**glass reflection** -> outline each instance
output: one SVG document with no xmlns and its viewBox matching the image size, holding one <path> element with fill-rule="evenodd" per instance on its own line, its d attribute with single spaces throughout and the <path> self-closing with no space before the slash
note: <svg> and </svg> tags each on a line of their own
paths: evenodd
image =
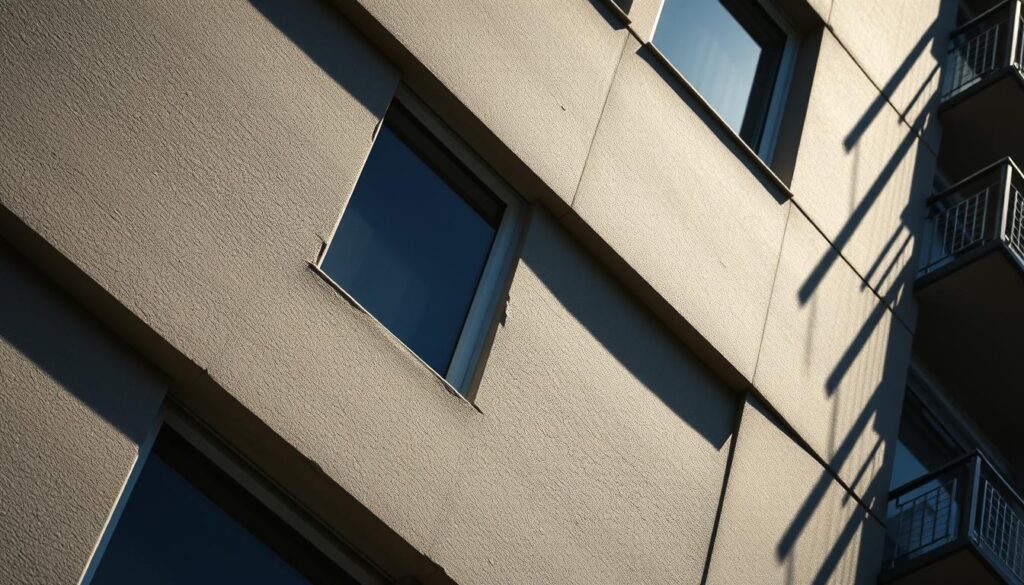
<svg viewBox="0 0 1024 585">
<path fill-rule="evenodd" d="M 427 140 L 422 131 L 407 124 L 398 129 L 389 123 L 381 129 L 353 194 L 345 210 L 323 264 L 323 270 L 439 374 L 446 374 L 493 242 L 501 212 L 494 200 L 483 193 L 483 189 L 464 169 Z M 415 151 L 409 144 L 425 145 Z M 433 156 L 430 165 L 423 158 Z"/>
<path fill-rule="evenodd" d="M 733 130 L 742 136 L 753 148 L 757 148 L 778 70 L 786 35 L 755 0 L 665 0 L 654 38 L 654 44 L 700 93 Z"/>
<path fill-rule="evenodd" d="M 195 585 L 233 583 L 295 585 L 311 583 L 338 583 L 355 585 L 356 581 L 298 535 L 296 531 L 274 515 L 173 432 L 165 430 L 161 433 L 132 490 L 89 585 L 123 585 L 144 583 L 148 585 Z"/>
</svg>

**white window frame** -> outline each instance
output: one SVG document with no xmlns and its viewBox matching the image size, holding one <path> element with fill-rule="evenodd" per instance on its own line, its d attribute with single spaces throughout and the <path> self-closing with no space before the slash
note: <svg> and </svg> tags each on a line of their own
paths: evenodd
<svg viewBox="0 0 1024 585">
<path fill-rule="evenodd" d="M 419 123 L 500 200 L 505 207 L 459 338 L 446 372 L 437 372 L 397 336 L 381 323 L 347 291 L 323 271 L 323 263 L 355 189 L 350 194 L 329 238 L 314 266 L 322 277 L 328 281 L 351 302 L 372 318 L 458 396 L 470 401 L 472 394 L 470 384 L 478 368 L 492 323 L 501 305 L 501 295 L 513 265 L 526 214 L 525 204 L 515 191 L 406 86 L 400 85 L 393 98 Z"/>
<path fill-rule="evenodd" d="M 795 68 L 800 40 L 795 27 L 781 14 L 777 10 L 772 3 L 764 0 L 757 0 L 760 4 L 783 31 L 787 37 L 769 104 L 769 108 L 766 115 L 759 148 L 757 153 L 763 161 L 772 161 L 780 132 L 783 115 L 790 92 L 792 79 Z"/>
<path fill-rule="evenodd" d="M 384 571 L 357 555 L 342 538 L 317 520 L 273 482 L 178 407 L 166 402 L 145 440 L 140 445 L 136 460 L 79 580 L 79 585 L 89 585 L 103 559 L 104 554 L 140 475 L 143 471 L 159 432 L 166 428 L 178 434 L 210 462 L 252 496 L 271 513 L 277 516 L 297 533 L 300 537 L 361 584 L 368 585 L 385 585 L 392 582 L 385 577 Z"/>
<path fill-rule="evenodd" d="M 761 131 L 761 136 L 756 154 L 763 161 L 770 162 L 773 158 L 780 132 L 781 124 L 796 63 L 800 40 L 796 29 L 775 7 L 772 2 L 765 0 L 755 0 L 768 14 L 771 19 L 780 27 L 787 37 L 777 71 L 772 93 L 769 99 L 769 105 Z M 702 100 L 715 114 L 726 129 L 735 135 L 743 144 L 747 144 L 739 135 L 739 131 L 731 128 L 709 102 L 702 97 Z M 666 0 L 661 0 L 651 31 L 652 43 Z M 695 93 L 700 95 L 696 88 L 692 88 Z M 680 74 L 685 80 L 685 75 Z"/>
</svg>

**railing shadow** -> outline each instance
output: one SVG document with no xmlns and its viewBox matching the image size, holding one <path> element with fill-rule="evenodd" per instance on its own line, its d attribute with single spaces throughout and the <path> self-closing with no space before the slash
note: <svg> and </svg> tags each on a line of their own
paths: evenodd
<svg viewBox="0 0 1024 585">
<path fill-rule="evenodd" d="M 917 253 L 907 254 L 922 226 L 925 202 L 913 196 L 900 212 L 898 225 L 887 237 L 862 278 L 862 290 L 870 285 L 882 300 L 865 318 L 828 375 L 823 390 L 833 403 L 830 423 L 832 454 L 825 459 L 832 471 L 845 468 L 857 453 L 867 454 L 854 473 L 843 482 L 856 493 L 866 495 L 859 512 L 847 518 L 826 551 L 810 583 L 846 582 L 847 575 L 836 574 L 849 550 L 859 540 L 861 556 L 870 553 L 863 547 L 877 547 L 880 558 L 876 571 L 881 569 L 879 534 L 884 534 L 884 520 L 869 509 L 884 502 L 871 501 L 872 493 L 886 493 L 888 478 L 884 467 L 871 473 L 879 451 L 891 448 L 884 442 L 896 432 L 899 422 L 899 409 L 893 409 L 892 386 L 884 382 L 906 375 L 906 349 L 894 346 L 908 337 L 890 337 L 882 350 L 872 350 L 874 355 L 863 355 L 872 337 L 886 322 L 887 304 L 896 305 L 912 288 Z M 861 193 L 855 181 L 851 181 L 851 193 L 857 204 L 831 242 L 834 248 L 819 258 L 797 291 L 799 306 L 810 305 L 828 273 L 843 261 L 842 255 L 858 232 L 867 229 L 864 222 L 905 164 L 912 163 L 911 193 L 929 193 L 932 175 L 919 169 L 934 169 L 935 154 L 925 142 L 940 95 L 938 79 L 940 66 L 931 67 L 898 115 L 910 126 L 892 152 L 892 156 Z M 941 65 L 946 61 L 945 33 L 953 25 L 955 2 L 943 2 L 937 19 L 924 31 L 881 90 L 843 139 L 844 150 L 855 154 L 873 125 L 877 124 L 886 107 L 922 58 L 929 56 Z M 791 563 L 801 537 L 806 535 L 813 517 L 820 512 L 827 495 L 837 480 L 829 470 L 823 470 L 777 543 L 775 553 L 779 563 Z M 873 386 L 854 420 L 842 436 L 837 436 L 840 412 L 854 407 L 854 403 L 842 405 L 844 381 L 856 385 L 850 374 L 857 368 L 882 368 L 881 383 Z M 913 327 L 895 310 L 888 322 L 888 327 Z M 862 446 L 862 437 L 871 429 L 880 438 Z M 854 177 L 861 168 L 860 157 L 855 157 Z M 878 530 L 867 530 L 867 523 L 877 523 Z M 916 155 L 913 161 L 907 160 L 917 144 Z M 844 497 L 847 502 L 851 497 L 848 491 Z"/>
</svg>

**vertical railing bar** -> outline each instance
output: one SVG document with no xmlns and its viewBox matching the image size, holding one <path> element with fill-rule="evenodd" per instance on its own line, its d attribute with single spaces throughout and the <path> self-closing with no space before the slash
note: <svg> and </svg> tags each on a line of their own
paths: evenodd
<svg viewBox="0 0 1024 585">
<path fill-rule="evenodd" d="M 1004 168 L 1000 176 L 1000 187 L 1001 199 L 1000 204 L 997 208 L 999 214 L 996 219 L 996 226 L 999 231 L 998 238 L 1004 242 L 1008 240 L 1007 226 L 1008 218 L 1009 192 L 1011 181 L 1012 167 L 1008 163 Z"/>
<path fill-rule="evenodd" d="M 1012 9 L 1010 10 L 1009 31 L 1008 64 L 1014 66 L 1014 59 L 1017 52 L 1017 45 L 1019 41 L 1018 36 L 1018 28 L 1021 15 L 1021 4 L 1020 0 L 1015 0 L 1012 5 Z"/>
<path fill-rule="evenodd" d="M 915 492 L 902 489 L 903 495 L 894 498 L 890 519 L 891 555 L 886 561 L 886 568 L 897 569 L 903 559 L 911 559 L 938 549 L 942 545 L 964 539 L 984 549 L 992 562 L 997 563 L 1001 570 L 1021 580 L 1024 569 L 1024 501 L 1005 482 L 980 454 L 974 453 L 961 463 L 926 483 L 917 482 L 917 489 L 924 490 L 911 497 Z"/>
</svg>

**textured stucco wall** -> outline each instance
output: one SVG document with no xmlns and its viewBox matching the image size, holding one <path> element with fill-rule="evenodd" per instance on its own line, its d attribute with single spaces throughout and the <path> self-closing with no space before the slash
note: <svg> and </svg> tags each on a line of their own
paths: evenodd
<svg viewBox="0 0 1024 585">
<path fill-rule="evenodd" d="M 792 183 L 794 199 L 864 280 L 896 310 L 906 324 L 913 326 L 916 314 L 911 288 L 916 267 L 914 252 L 925 214 L 925 202 L 930 193 L 936 157 L 866 76 L 836 38 L 827 30 L 823 37 Z M 822 264 L 818 273 L 826 272 L 833 264 Z"/>
<path fill-rule="evenodd" d="M 876 512 L 883 515 L 887 492 L 891 449 L 886 449 L 897 431 L 912 334 L 858 278 L 849 265 L 843 263 L 798 208 L 792 211 L 788 223 L 754 384 L 820 457 Z M 822 260 L 834 260 L 834 266 L 820 277 L 815 270 Z M 806 297 L 801 292 L 810 289 Z"/>
<path fill-rule="evenodd" d="M 139 445 L 155 426 L 166 383 L 158 374 L 22 261 L 0 239 L 0 568 L 0 583 L 76 583 L 139 452 Z"/>
<path fill-rule="evenodd" d="M 721 555 L 743 549 L 748 575 L 816 575 L 824 581 L 846 582 L 861 550 L 869 565 L 881 543 L 879 530 L 801 537 L 799 546 L 826 547 L 816 573 L 775 550 L 781 520 L 764 521 L 765 539 L 743 527 L 771 471 L 773 497 L 785 497 L 788 477 L 836 499 L 843 518 L 861 518 L 868 508 L 843 496 L 845 483 L 870 507 L 881 503 L 914 315 L 907 291 L 920 203 L 930 181 L 932 154 L 907 121 L 915 106 L 880 80 L 917 52 L 898 37 L 929 29 L 933 12 L 895 11 L 900 26 L 879 23 L 869 33 L 891 51 L 865 53 L 841 19 L 823 33 L 789 199 L 702 107 L 596 0 L 530 4 L 350 2 L 406 47 L 404 57 L 372 44 L 326 4 L 235 0 L 221 3 L 11 2 L 0 5 L 0 104 L 0 203 L 214 382 L 210 392 L 225 392 L 409 542 L 461 582 L 694 582 L 700 578 L 725 469 L 736 400 L 631 293 L 641 288 L 664 300 L 782 416 L 768 432 L 755 414 L 745 415 L 739 435 L 770 435 L 779 448 L 754 450 L 739 444 L 721 524 L 712 579 L 723 579 Z M 509 150 L 481 153 L 491 159 L 511 153 L 529 167 L 564 204 L 553 215 L 537 203 L 504 317 L 480 385 L 476 409 L 450 393 L 377 323 L 347 302 L 306 267 L 330 233 L 401 77 L 410 55 Z M 820 18 L 851 18 L 837 0 L 812 3 Z M 788 426 L 843 482 L 837 481 L 779 427 Z M 624 289 L 605 268 L 616 260 L 632 268 Z M 602 242 L 595 252 L 565 234 L 565 226 Z M 116 486 L 124 469 L 111 469 Z"/>
<path fill-rule="evenodd" d="M 506 321 L 500 330 L 479 394 L 478 410 L 450 394 L 376 322 L 349 304 L 306 266 L 332 227 L 368 150 L 373 130 L 391 98 L 399 75 L 346 25 L 324 13 L 284 17 L 271 5 L 238 3 L 210 5 L 98 4 L 83 9 L 8 5 L 4 26 L 19 29 L 3 59 L 4 97 L 16 114 L 4 121 L 4 164 L 0 176 L 3 204 L 186 356 L 248 409 L 413 545 L 465 582 L 620 582 L 641 571 L 661 581 L 676 573 L 699 577 L 710 538 L 734 419 L 735 399 L 670 334 L 565 234 L 543 210 L 538 210 Z"/>
<path fill-rule="evenodd" d="M 532 221 L 510 296 L 510 304 L 483 379 L 477 403 L 481 410 L 461 468 L 462 480 L 447 524 L 438 531 L 434 555 L 460 583 L 696 583 L 700 579 L 721 487 L 736 411 L 737 399 L 617 284 L 545 213 L 539 212 Z"/>
<path fill-rule="evenodd" d="M 882 563 L 880 542 L 884 539 L 884 528 L 880 522 L 848 496 L 827 470 L 797 446 L 756 400 L 748 400 L 744 406 L 728 488 L 723 503 L 722 516 L 708 575 L 707 584 L 738 585 L 795 584 L 874 585 Z"/>
<path fill-rule="evenodd" d="M 358 4 L 398 40 L 400 44 L 517 155 L 563 200 L 570 202 L 580 178 L 615 68 L 628 34 L 602 0 L 522 0 L 515 2 L 495 2 L 488 0 L 443 0 L 427 2 L 397 2 L 389 0 L 367 0 Z"/>
<path fill-rule="evenodd" d="M 748 379 L 752 377 L 788 207 L 781 190 L 768 183 L 745 163 L 739 148 L 729 142 L 708 115 L 696 112 L 695 102 L 648 51 L 631 38 L 620 63 L 572 210 L 610 245 Z"/>
</svg>

